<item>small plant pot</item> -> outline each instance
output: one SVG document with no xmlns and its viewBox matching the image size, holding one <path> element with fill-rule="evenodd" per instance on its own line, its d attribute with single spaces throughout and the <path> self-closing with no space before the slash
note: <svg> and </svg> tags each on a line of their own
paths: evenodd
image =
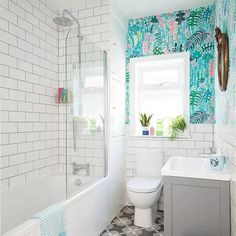
<svg viewBox="0 0 236 236">
<path fill-rule="evenodd" d="M 143 127 L 142 134 L 143 135 L 149 135 L 149 127 Z"/>
</svg>

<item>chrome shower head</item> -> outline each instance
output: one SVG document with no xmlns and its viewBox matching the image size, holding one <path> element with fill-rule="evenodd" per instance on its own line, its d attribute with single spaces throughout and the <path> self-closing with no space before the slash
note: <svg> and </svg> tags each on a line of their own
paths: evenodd
<svg viewBox="0 0 236 236">
<path fill-rule="evenodd" d="M 60 26 L 64 26 L 69 27 L 73 25 L 73 23 L 69 18 L 63 17 L 55 17 L 53 20 L 55 24 L 59 25 Z"/>
</svg>

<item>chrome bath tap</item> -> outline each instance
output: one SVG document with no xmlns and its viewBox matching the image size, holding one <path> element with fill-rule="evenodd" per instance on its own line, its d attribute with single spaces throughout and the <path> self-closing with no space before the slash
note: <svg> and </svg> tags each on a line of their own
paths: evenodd
<svg viewBox="0 0 236 236">
<path fill-rule="evenodd" d="M 89 163 L 83 164 L 77 164 L 76 162 L 72 162 L 72 174 L 74 175 L 78 174 L 80 170 L 84 169 L 86 172 L 86 176 L 89 176 Z"/>
</svg>

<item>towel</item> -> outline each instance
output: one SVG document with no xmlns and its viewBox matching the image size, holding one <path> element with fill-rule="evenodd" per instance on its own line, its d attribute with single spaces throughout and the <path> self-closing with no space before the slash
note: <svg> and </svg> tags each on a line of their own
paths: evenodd
<svg viewBox="0 0 236 236">
<path fill-rule="evenodd" d="M 42 211 L 38 213 L 33 216 L 34 219 L 38 219 L 40 222 L 40 226 L 41 236 L 66 236 L 66 227 L 65 212 L 64 208 L 63 203 L 60 203 L 52 205 L 51 206 Z"/>
</svg>

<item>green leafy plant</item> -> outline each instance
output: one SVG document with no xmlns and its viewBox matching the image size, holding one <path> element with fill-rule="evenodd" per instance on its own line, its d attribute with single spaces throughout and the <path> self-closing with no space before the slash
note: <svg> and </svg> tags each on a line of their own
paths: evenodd
<svg viewBox="0 0 236 236">
<path fill-rule="evenodd" d="M 178 134 L 183 133 L 187 126 L 186 120 L 185 120 L 184 116 L 180 115 L 171 120 L 169 127 L 170 135 L 170 140 L 175 140 Z"/>
<path fill-rule="evenodd" d="M 144 127 L 149 127 L 151 123 L 151 119 L 153 115 L 154 114 L 149 115 L 145 113 L 140 113 L 140 122 L 143 128 Z"/>
</svg>

